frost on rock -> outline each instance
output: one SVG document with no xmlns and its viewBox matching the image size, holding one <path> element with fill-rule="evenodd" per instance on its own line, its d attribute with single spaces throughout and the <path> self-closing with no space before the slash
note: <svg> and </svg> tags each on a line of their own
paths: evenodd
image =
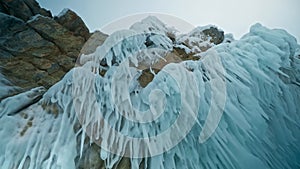
<svg viewBox="0 0 300 169">
<path fill-rule="evenodd" d="M 108 166 L 113 166 L 119 157 L 114 154 L 137 157 L 142 147 L 138 144 L 127 148 L 117 144 L 125 140 L 119 134 L 107 129 L 106 121 L 116 130 L 122 134 L 137 137 L 154 136 L 168 129 L 174 122 L 180 113 L 183 101 L 179 96 L 187 92 L 174 81 L 175 75 L 186 77 L 192 76 L 195 80 L 194 89 L 189 87 L 190 91 L 198 93 L 200 97 L 198 101 L 188 100 L 189 105 L 199 104 L 198 115 L 195 125 L 185 138 L 167 152 L 159 155 L 154 153 L 164 144 L 160 141 L 157 147 L 148 144 L 151 150 L 149 156 L 154 155 L 156 156 L 144 158 L 147 168 L 256 168 L 294 168 L 300 165 L 295 158 L 299 156 L 300 149 L 297 145 L 299 138 L 299 109 L 298 102 L 300 98 L 299 87 L 299 59 L 295 53 L 298 47 L 296 40 L 284 31 L 280 30 L 270 30 L 260 25 L 253 25 L 249 33 L 240 40 L 214 46 L 203 53 L 199 53 L 202 59 L 198 61 L 188 61 L 164 67 L 145 88 L 139 88 L 135 79 L 139 72 L 133 67 L 129 67 L 128 61 L 123 56 L 120 64 L 111 66 L 104 77 L 89 75 L 76 75 L 79 79 L 90 76 L 89 80 L 81 82 L 76 86 L 78 99 L 87 101 L 78 105 L 83 110 L 88 110 L 88 114 L 80 112 L 86 122 L 86 127 L 93 126 L 90 130 L 98 132 L 88 132 L 91 138 L 103 140 L 99 143 L 103 148 L 120 147 L 120 149 L 112 149 L 112 154 L 102 150 L 102 154 L 109 160 Z M 222 117 L 214 133 L 202 132 L 207 126 L 211 132 L 216 126 L 205 125 L 212 102 L 209 100 L 214 96 L 221 98 L 226 93 L 226 101 Z M 132 122 L 132 117 L 125 112 L 137 112 L 146 113 L 160 114 L 159 118 L 149 117 L 155 122 L 136 124 Z M 161 100 L 167 104 L 164 108 L 158 105 L 154 109 L 150 100 Z M 182 71 L 175 71 L 181 64 L 190 72 L 186 74 Z M 216 66 L 215 58 L 220 59 L 225 71 Z M 226 92 L 222 91 L 217 85 L 226 81 Z M 174 137 L 166 137 L 164 141 L 171 143 L 178 135 L 174 133 Z M 136 163 L 132 160 L 132 168 L 137 168 L 141 162 Z M 176 123 L 175 127 L 183 129 L 187 126 L 181 126 Z M 174 75 L 170 76 L 168 69 L 172 68 Z M 96 84 L 92 90 L 88 90 L 91 84 Z M 159 89 L 163 93 L 152 94 Z M 190 118 L 185 124 L 193 123 Z M 100 120 L 103 113 L 105 121 Z M 99 126 L 105 126 L 103 132 Z M 118 85 L 113 81 L 117 78 Z M 219 104 L 216 109 L 223 107 Z M 139 118 L 139 113 L 134 115 Z M 142 114 L 143 118 L 148 114 Z M 211 136 L 208 140 L 206 135 Z M 102 134 L 106 136 L 101 139 Z M 90 96 L 95 97 L 89 100 Z M 140 144 L 145 145 L 141 140 Z"/>
<path fill-rule="evenodd" d="M 141 33 L 144 32 L 142 33 L 154 32 L 152 33 L 164 34 L 170 31 L 171 30 L 172 32 L 172 29 L 167 27 L 164 23 L 154 16 L 148 16 L 148 17 L 139 22 L 137 22 L 130 27 L 130 29 Z"/>
<path fill-rule="evenodd" d="M 179 35 L 176 40 L 178 42 L 176 43 L 182 44 L 190 48 L 193 53 L 205 52 L 207 50 L 213 46 L 217 44 L 219 44 L 223 42 L 224 38 L 224 32 L 216 27 L 217 26 L 210 25 L 206 25 L 208 26 L 198 27 L 197 27 L 187 34 Z"/>
<path fill-rule="evenodd" d="M 16 113 L 17 113 L 28 106 L 33 104 L 37 102 L 42 96 L 46 89 L 43 87 L 36 87 L 38 88 L 34 88 L 26 92 L 10 97 L 3 99 L 0 103 L 0 110 L 1 108 L 0 117 L 1 117 L 4 115 L 13 115 Z"/>
<path fill-rule="evenodd" d="M 68 98 L 68 91 L 66 91 L 66 86 L 70 85 L 63 80 L 53 87 L 55 88 L 60 88 L 54 93 L 51 88 L 39 102 L 26 107 L 18 112 L 13 114 L 5 114 L 0 119 L 0 145 L 0 164 L 1 168 L 6 169 L 16 168 L 20 169 L 24 168 L 33 169 L 43 168 L 41 169 L 71 168 L 75 168 L 75 164 L 74 160 L 76 156 L 76 136 L 73 129 L 76 121 L 75 115 L 71 113 L 72 111 L 72 99 Z M 37 88 L 28 92 L 17 95 L 17 100 L 8 101 L 4 106 L 14 110 L 14 106 L 19 106 L 18 103 L 13 104 L 12 101 L 19 101 L 20 105 L 26 104 L 29 98 L 44 90 L 41 88 Z M 50 95 L 52 97 L 46 97 Z M 56 106 L 62 106 L 59 108 Z M 9 109 L 4 109 L 5 111 Z"/>
<path fill-rule="evenodd" d="M 271 30 L 257 24 L 252 26 L 249 33 L 239 40 L 213 46 L 205 52 L 197 53 L 202 59 L 195 61 L 191 60 L 168 64 L 158 72 L 147 86 L 141 87 L 137 80 L 140 74 L 140 65 L 146 62 L 149 67 L 162 55 L 156 51 L 169 52 L 176 46 L 166 35 L 157 33 L 139 33 L 134 30 L 121 31 L 113 34 L 94 53 L 80 57 L 80 65 L 68 72 L 62 80 L 48 90 L 40 101 L 20 111 L 9 115 L 5 113 L 0 119 L 0 165 L 3 169 L 20 168 L 76 168 L 76 157 L 81 157 L 86 138 L 85 133 L 91 142 L 96 143 L 102 147 L 99 155 L 105 162 L 107 168 L 114 168 L 124 156 L 129 157 L 132 169 L 138 168 L 142 165 L 148 169 L 167 169 L 232 168 L 288 168 L 292 169 L 300 167 L 300 146 L 299 106 L 300 96 L 300 69 L 299 46 L 294 37 L 282 30 Z M 179 39 L 199 42 L 201 35 L 196 29 L 194 33 L 183 35 Z M 210 123 L 213 119 L 217 117 L 217 125 Z M 106 71 L 104 75 L 98 75 L 102 69 Z M 224 99 L 225 103 L 219 103 L 220 99 Z M 82 126 L 78 130 L 78 120 Z M 166 135 L 159 139 L 161 133 Z"/>
<path fill-rule="evenodd" d="M 105 65 L 109 67 L 114 66 L 112 65 L 120 64 L 125 58 L 129 58 L 132 63 L 137 66 L 139 62 L 141 62 L 149 66 L 154 63 L 167 53 L 173 49 L 172 42 L 170 39 L 163 34 L 151 33 L 153 32 L 145 33 L 140 33 L 133 30 L 121 30 L 123 31 L 118 31 L 109 36 L 106 40 L 101 46 L 97 47 L 96 52 L 88 55 L 82 55 L 80 58 L 80 64 L 83 65 L 87 62 L 91 61 L 96 64 L 100 66 L 104 66 Z"/>
</svg>

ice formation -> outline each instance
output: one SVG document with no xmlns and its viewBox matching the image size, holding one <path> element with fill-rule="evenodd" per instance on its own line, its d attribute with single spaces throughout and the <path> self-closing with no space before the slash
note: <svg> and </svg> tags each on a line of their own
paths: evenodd
<svg viewBox="0 0 300 169">
<path fill-rule="evenodd" d="M 210 42 L 212 37 L 205 35 L 204 31 L 213 28 L 219 31 L 223 31 L 214 26 L 215 25 L 206 25 L 208 26 L 197 27 L 195 28 L 190 32 L 186 34 L 179 35 L 177 38 L 177 43 L 182 43 L 189 47 L 191 52 L 196 53 L 203 52 L 212 47 L 214 44 Z"/>
<path fill-rule="evenodd" d="M 137 22 L 130 27 L 130 29 L 140 33 L 148 33 L 150 32 L 160 34 L 174 33 L 178 32 L 175 28 L 171 27 L 169 27 L 157 18 L 158 17 L 153 16 L 149 16 L 139 22 Z"/>
<path fill-rule="evenodd" d="M 12 115 L 33 104 L 37 102 L 44 93 L 45 92 L 45 88 L 43 87 L 36 87 L 38 88 L 34 88 L 29 91 L 4 99 L 0 102 L 0 110 L 1 108 L 0 117 L 1 117 L 4 115 Z"/>
<path fill-rule="evenodd" d="M 251 27 L 250 32 L 239 40 L 216 45 L 204 52 L 196 54 L 202 58 L 196 61 L 187 61 L 169 64 L 156 74 L 154 79 L 143 89 L 135 79 L 140 75 L 139 64 L 146 60 L 150 67 L 156 60 L 152 48 L 164 53 L 170 52 L 176 44 L 163 33 L 142 33 L 132 29 L 118 32 L 110 36 L 102 46 L 98 47 L 95 53 L 80 58 L 81 65 L 68 72 L 62 80 L 48 90 L 40 101 L 16 113 L 14 108 L 3 103 L 6 112 L 14 112 L 9 115 L 1 110 L 0 127 L 0 165 L 2 169 L 43 168 L 76 168 L 75 157 L 81 155 L 85 137 L 101 145 L 102 149 L 99 155 L 106 163 L 107 168 L 111 168 L 124 156 L 131 157 L 131 169 L 137 169 L 143 161 L 144 168 L 159 169 L 167 169 L 232 168 L 300 168 L 300 127 L 299 123 L 300 119 L 300 58 L 299 46 L 294 37 L 282 30 L 271 30 L 257 24 Z M 159 144 L 152 144 L 150 139 L 142 141 L 137 139 L 158 136 L 162 133 L 166 134 L 163 140 L 157 138 Z M 123 135 L 139 141 L 125 145 Z M 131 113 L 145 122 L 137 123 Z M 102 70 L 107 71 L 103 77 L 97 73 Z M 142 43 L 152 38 L 150 46 Z M 216 126 L 210 125 L 213 120 L 217 120 Z M 144 158 L 136 158 L 142 153 Z M 78 129 L 78 120 L 82 126 Z M 137 25 L 132 27 L 144 29 Z M 201 132 L 206 128 L 206 133 Z"/>
</svg>

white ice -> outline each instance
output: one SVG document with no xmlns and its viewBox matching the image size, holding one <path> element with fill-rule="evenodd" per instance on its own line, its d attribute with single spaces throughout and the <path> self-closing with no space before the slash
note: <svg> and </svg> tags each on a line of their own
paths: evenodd
<svg viewBox="0 0 300 169">
<path fill-rule="evenodd" d="M 186 168 L 190 169 L 209 168 L 266 168 L 291 169 L 300 167 L 300 149 L 299 145 L 300 137 L 300 105 L 300 69 L 299 46 L 296 39 L 283 30 L 271 30 L 258 24 L 251 27 L 250 32 L 239 40 L 214 46 L 207 51 L 200 53 L 201 59 L 197 61 L 187 61 L 176 64 L 171 64 L 162 69 L 148 85 L 144 88 L 129 83 L 139 71 L 134 67 L 129 67 L 129 63 L 119 67 L 129 57 L 124 52 L 132 56 L 140 50 L 148 50 L 147 46 L 136 46 L 139 41 L 145 41 L 146 37 L 131 30 L 132 34 L 125 40 L 119 41 L 113 45 L 109 44 L 109 40 L 93 54 L 89 55 L 90 59 L 84 66 L 75 68 L 68 73 L 64 78 L 45 93 L 42 100 L 11 116 L 5 115 L 0 118 L 0 165 L 3 169 L 20 168 L 75 168 L 75 157 L 81 153 L 77 146 L 81 144 L 73 129 L 79 116 L 82 121 L 82 130 L 87 133 L 91 140 L 96 140 L 102 136 L 102 145 L 108 147 L 114 147 L 115 152 L 133 157 L 140 153 L 142 146 L 115 147 L 123 141 L 119 135 L 141 138 L 154 136 L 168 129 L 172 126 L 179 130 L 165 138 L 166 145 L 172 147 L 166 152 L 160 155 L 148 153 L 156 156 L 144 158 L 146 168 L 157 169 Z M 165 107 L 159 105 L 157 112 L 164 108 L 164 112 L 154 122 L 138 124 L 126 119 L 126 115 L 122 114 L 113 102 L 113 98 L 118 99 L 142 112 L 150 112 L 153 101 L 161 99 L 164 94 L 166 103 Z M 193 126 L 184 139 L 174 146 L 170 146 L 171 138 L 179 136 L 181 129 L 186 129 L 192 121 L 182 121 L 174 123 L 189 103 L 192 109 L 198 104 L 197 117 Z M 212 104 L 216 106 L 214 110 L 223 110 L 219 123 L 215 126 L 208 125 L 210 129 L 216 129 L 205 142 L 199 142 L 200 133 L 207 128 L 205 124 Z M 103 150 L 98 154 L 105 160 L 108 167 L 112 168 L 121 157 Z M 104 78 L 91 71 L 91 66 L 100 67 L 99 63 L 105 57 L 109 67 Z M 173 44 L 161 34 L 155 44 L 162 44 L 158 49 L 172 50 Z M 210 60 L 217 57 L 221 61 L 224 71 Z M 133 169 L 141 163 L 141 159 L 131 159 Z M 113 86 L 114 78 L 124 79 L 119 86 Z M 113 42 L 118 37 L 122 36 L 122 31 L 111 36 Z M 217 98 L 226 96 L 224 108 Z M 108 124 L 115 132 L 99 127 Z M 162 144 L 153 145 L 152 150 L 159 150 Z M 50 108 L 56 104 L 59 109 L 45 109 L 45 105 Z M 223 82 L 226 86 L 225 93 L 220 86 Z M 117 70 L 122 67 L 123 73 Z M 125 86 L 131 89 L 122 90 Z M 181 78 L 181 83 L 175 81 Z M 112 90 L 118 91 L 113 95 Z M 158 94 L 157 89 L 163 92 Z M 183 71 L 182 66 L 188 71 Z M 172 73 L 167 72 L 171 69 Z"/>
</svg>

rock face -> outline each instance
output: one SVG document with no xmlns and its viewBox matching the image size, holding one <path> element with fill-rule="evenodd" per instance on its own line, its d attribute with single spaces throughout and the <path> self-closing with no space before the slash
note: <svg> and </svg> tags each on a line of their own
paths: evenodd
<svg viewBox="0 0 300 169">
<path fill-rule="evenodd" d="M 0 12 L 10 15 L 14 16 L 23 20 L 26 21 L 31 17 L 37 14 L 40 14 L 44 16 L 50 17 L 52 16 L 50 11 L 46 10 L 45 9 L 40 7 L 38 3 L 34 0 L 1 0 L 0 3 Z"/>
<path fill-rule="evenodd" d="M 62 25 L 70 31 L 73 32 L 75 36 L 80 36 L 85 38 L 85 40 L 88 40 L 90 36 L 89 30 L 88 29 L 85 25 L 82 19 L 74 12 L 68 9 L 64 9 L 59 16 L 55 17 L 54 16 L 54 20 L 58 22 L 58 23 Z"/>
<path fill-rule="evenodd" d="M 298 122 L 300 109 L 298 105 L 300 98 L 300 47 L 292 36 L 281 30 L 270 30 L 260 25 L 254 25 L 248 34 L 235 43 L 228 43 L 234 40 L 231 36 L 224 37 L 224 32 L 214 27 L 198 28 L 177 38 L 159 21 L 153 16 L 131 27 L 145 33 L 144 29 L 163 32 L 163 37 L 155 34 L 138 35 L 134 38 L 120 41 L 118 45 L 111 45 L 110 40 L 127 35 L 127 31 L 112 34 L 105 43 L 108 36 L 98 31 L 90 35 L 89 31 L 79 16 L 70 10 L 64 10 L 59 16 L 52 18 L 50 13 L 40 7 L 34 0 L 0 0 L 0 155 L 0 169 L 23 168 L 44 168 L 97 169 L 112 168 L 116 169 L 145 168 L 179 169 L 184 168 L 194 169 L 203 168 L 242 168 L 249 163 L 252 168 L 298 168 L 300 163 L 292 157 L 299 155 L 300 149 L 297 143 L 300 135 Z M 122 151 L 126 145 L 122 145 L 123 140 L 113 133 L 96 137 L 98 129 L 110 129 L 102 126 L 102 121 L 89 125 L 85 123 L 101 117 L 93 111 L 98 110 L 113 122 L 111 128 L 119 132 L 124 131 L 137 136 L 151 137 L 164 131 L 168 124 L 173 125 L 173 119 L 186 112 L 180 106 L 180 102 L 196 108 L 199 100 L 199 112 L 191 121 L 187 120 L 181 124 L 198 122 L 179 143 L 166 152 L 153 157 L 149 156 L 143 159 L 121 157 L 101 149 L 99 145 L 101 140 Z M 136 125 L 126 125 L 125 120 L 115 116 L 118 110 L 110 98 L 118 96 L 112 94 L 114 78 L 108 73 L 113 73 L 120 64 L 109 67 L 107 63 L 121 63 L 126 57 L 145 54 L 142 58 L 135 57 L 136 62 L 145 63 L 137 67 L 136 74 L 142 73 L 130 87 L 134 89 L 130 95 L 140 93 L 139 97 L 126 98 L 120 102 L 144 103 L 144 107 L 151 107 L 151 100 L 160 101 L 160 95 L 149 96 L 146 90 L 153 91 L 158 88 L 167 95 L 166 99 L 170 106 L 166 106 L 165 112 L 171 112 L 148 126 Z M 206 112 L 210 112 L 214 97 L 226 97 L 226 103 L 222 109 L 223 116 L 214 133 L 204 144 L 199 141 L 199 133 L 205 131 Z M 175 71 L 172 77 L 157 73 L 167 64 L 186 61 L 183 69 L 173 64 L 169 70 Z M 132 70 L 128 65 L 123 70 L 128 72 L 117 74 L 121 84 L 128 79 Z M 95 65 L 106 66 L 107 77 L 95 76 Z M 166 51 L 157 54 L 167 54 L 160 60 L 149 58 L 157 55 L 152 48 Z M 162 138 L 169 144 L 176 137 L 176 133 L 171 133 Z M 146 145 L 129 144 L 133 158 L 139 147 Z M 70 71 L 74 67 L 77 56 L 82 54 L 83 64 Z M 107 136 L 115 137 L 114 142 L 121 142 L 118 147 L 104 140 Z M 182 92 L 188 93 L 186 99 L 180 96 Z M 202 98 L 197 97 L 193 98 L 193 93 L 198 93 Z M 122 86 L 115 91 L 121 91 L 126 88 Z M 144 149 L 153 150 L 151 145 Z M 83 119 L 80 115 L 90 115 Z M 225 42 L 229 45 L 216 45 Z M 35 87 L 40 85 L 52 88 Z M 196 83 L 189 82 L 192 77 Z M 184 126 L 174 125 L 178 129 Z M 225 92 L 221 87 L 226 85 Z M 89 73 L 86 68 L 92 68 Z M 149 98 L 144 101 L 139 98 Z M 101 57 L 106 52 L 105 58 Z M 97 96 L 95 100 L 91 96 Z"/>
<path fill-rule="evenodd" d="M 44 93 L 44 88 L 39 86 L 50 87 L 60 80 L 70 69 L 74 67 L 77 57 L 82 53 L 86 54 L 93 53 L 96 47 L 103 43 L 107 36 L 99 31 L 91 34 L 82 19 L 73 11 L 66 9 L 57 16 L 53 18 L 50 12 L 40 7 L 36 1 L 32 0 L 0 0 L 0 85 L 3 83 L 7 87 L 11 86 L 11 90 L 7 90 L 7 94 L 1 91 L 0 98 L 0 118 L 5 115 L 14 115 L 30 105 L 38 101 Z M 99 153 L 100 149 L 97 145 L 89 146 L 86 143 L 84 149 L 81 159 L 78 155 L 77 168 L 104 168 L 104 161 L 100 159 Z M 51 106 L 47 104 L 44 109 L 49 111 L 57 117 L 58 105 Z M 19 101 L 23 104 L 15 105 L 18 98 L 24 98 Z M 41 92 L 32 94 L 33 90 L 42 89 Z M 30 97 L 22 97 L 29 93 Z M 88 39 L 88 43 L 82 48 Z"/>
<path fill-rule="evenodd" d="M 104 42 L 108 36 L 108 35 L 105 34 L 99 31 L 95 31 L 87 41 L 82 48 L 80 54 L 84 54 L 87 55 L 92 53 L 95 52 L 96 48 L 104 43 Z"/>
<path fill-rule="evenodd" d="M 35 103 L 41 98 L 45 91 L 43 87 L 38 86 L 50 87 L 60 80 L 74 65 L 79 55 L 83 54 L 87 55 L 95 52 L 96 48 L 104 43 L 108 35 L 98 31 L 91 34 L 81 18 L 74 12 L 68 9 L 63 10 L 58 16 L 52 17 L 50 12 L 40 7 L 36 1 L 32 0 L 1 0 L 0 5 L 0 77 L 3 76 L 15 85 L 24 89 L 17 89 L 12 88 L 5 96 L 1 96 L 0 105 L 0 117 L 11 116 L 16 116 L 30 105 L 37 105 L 41 103 L 41 108 L 42 116 L 47 116 L 47 112 L 52 116 L 45 118 L 49 121 L 54 120 L 53 124 L 60 118 L 62 110 L 58 103 L 46 104 L 41 102 Z M 82 149 L 82 154 L 76 156 L 75 161 L 76 168 L 81 169 L 97 169 L 106 168 L 107 161 L 100 158 L 100 147 L 95 144 L 90 145 L 89 142 L 84 142 Z M 172 62 L 179 62 L 183 60 L 192 60 L 193 53 L 187 54 L 182 48 L 174 48 L 172 52 L 166 57 L 167 62 L 163 61 L 159 62 L 156 66 L 161 69 L 166 64 Z M 150 70 L 146 68 L 139 80 L 141 86 L 145 87 L 154 77 Z M 129 158 L 120 158 L 112 167 L 118 169 L 118 168 L 125 169 L 131 168 L 131 162 Z M 223 38 L 219 38 L 219 34 L 214 29 L 210 29 L 206 32 L 202 31 L 206 36 L 213 37 L 211 43 L 221 43 Z M 149 17 L 151 29 L 163 30 L 167 32 L 167 28 L 159 21 L 155 18 Z M 30 118 L 26 127 L 22 129 L 20 135 L 23 136 L 32 128 L 32 123 L 37 123 Z M 148 21 L 141 24 L 148 28 Z M 132 27 L 140 28 L 144 27 L 137 24 Z M 145 168 L 145 164 L 141 163 L 139 168 Z M 22 104 L 14 105 L 19 99 Z M 9 83 L 0 79 L 0 83 Z M 78 152 L 80 152 L 80 145 L 77 145 Z M 25 163 L 23 168 L 30 168 Z M 153 70 L 157 73 L 160 70 Z M 149 46 L 154 45 L 149 42 Z M 77 133 L 79 129 L 74 129 Z M 81 137 L 80 133 L 77 139 Z M 175 37 L 171 40 L 175 41 Z M 76 125 L 80 125 L 77 121 Z"/>
<path fill-rule="evenodd" d="M 57 16 L 53 18 L 50 12 L 40 7 L 36 1 L 32 0 L 1 0 L 0 3 L 0 94 L 0 117 L 7 115 L 15 115 L 40 100 L 45 91 L 44 87 L 49 88 L 61 79 L 70 69 L 74 67 L 78 56 L 83 53 L 86 54 L 93 53 L 96 47 L 103 43 L 107 36 L 99 31 L 91 34 L 82 19 L 73 11 L 66 9 Z M 84 150 L 81 158 L 77 157 L 76 168 L 86 169 L 87 168 L 104 168 L 104 161 L 100 159 L 99 153 L 100 149 L 97 145 L 90 146 L 88 143 L 84 145 Z M 55 119 L 59 108 L 57 105 L 47 105 L 42 108 L 54 114 Z M 6 88 L 10 86 L 10 90 L 5 89 L 8 92 L 2 92 L 2 83 Z M 27 129 L 31 127 L 31 124 L 26 130 L 22 130 L 22 137 Z M 88 42 L 82 50 L 82 48 L 86 41 Z M 122 164 L 127 165 L 123 160 Z"/>
<path fill-rule="evenodd" d="M 33 19 L 28 21 L 27 24 L 33 29 L 41 36 L 54 44 L 59 48 L 62 53 L 76 52 L 77 53 L 79 52 L 81 48 L 85 41 L 83 37 L 79 36 L 75 36 L 73 32 L 70 31 L 61 25 L 51 18 L 39 15 L 34 18 Z"/>
<path fill-rule="evenodd" d="M 31 88 L 43 85 L 47 88 L 51 86 L 56 82 L 69 70 L 73 67 L 83 45 L 90 35 L 89 30 L 79 16 L 70 10 L 67 10 L 54 19 L 52 17 L 50 12 L 40 7 L 36 1 L 32 0 L 17 0 L 13 1 L 7 0 L 4 0 L 0 2 L 0 65 L 2 74 L 7 77 L 14 84 L 23 88 Z"/>
</svg>

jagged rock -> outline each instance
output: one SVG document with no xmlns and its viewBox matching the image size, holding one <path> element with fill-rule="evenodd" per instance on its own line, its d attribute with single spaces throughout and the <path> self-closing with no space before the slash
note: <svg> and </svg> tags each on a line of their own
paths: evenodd
<svg viewBox="0 0 300 169">
<path fill-rule="evenodd" d="M 37 14 L 40 14 L 45 16 L 52 17 L 51 12 L 40 7 L 38 3 L 34 0 L 4 0 L 0 1 L 0 11 L 7 14 L 12 15 L 25 21 L 27 21 L 31 17 Z"/>
<path fill-rule="evenodd" d="M 24 0 L 25 4 L 29 7 L 34 15 L 39 14 L 43 15 L 44 16 L 52 17 L 52 15 L 50 11 L 40 7 L 40 5 L 34 0 Z"/>
<path fill-rule="evenodd" d="M 0 26 L 1 24 L 0 31 L 1 41 L 2 41 L 4 37 L 10 36 L 16 32 L 24 30 L 25 22 L 20 19 L 13 16 L 8 15 L 4 13 L 0 12 Z"/>
<path fill-rule="evenodd" d="M 38 86 L 37 81 L 40 78 L 35 78 L 38 71 L 40 75 L 40 68 L 35 66 L 41 64 L 41 59 L 49 57 L 52 55 L 56 55 L 56 56 L 60 53 L 59 48 L 39 35 L 36 31 L 27 26 L 25 22 L 13 16 L 8 15 L 0 12 L 0 21 L 1 25 L 0 32 L 0 60 L 1 58 L 0 66 L 4 68 L 2 71 L 5 76 L 9 78 L 12 83 L 18 86 L 26 88 L 30 88 Z M 48 87 L 53 84 L 39 84 L 44 85 Z M 43 78 L 39 75 L 38 77 Z"/>
<path fill-rule="evenodd" d="M 28 89 L 39 86 L 45 86 L 47 89 L 61 79 L 75 64 L 75 62 L 88 34 L 88 31 L 84 23 L 80 23 L 81 19 L 73 12 L 67 12 L 68 17 L 72 16 L 76 16 L 74 23 L 69 19 L 70 25 L 61 25 L 52 18 L 45 16 L 44 17 L 42 12 L 27 21 L 16 17 L 17 15 L 12 16 L 6 9 L 9 9 L 4 4 L 9 3 L 11 9 L 17 9 L 24 10 L 20 6 L 22 4 L 15 4 L 7 1 L 1 1 L 0 4 L 0 30 L 0 67 L 2 67 L 1 73 L 13 84 L 22 88 Z M 35 2 L 38 5 L 35 1 L 25 0 L 21 2 L 26 3 L 30 6 L 34 6 Z M 39 9 L 43 11 L 42 9 L 34 7 L 34 11 L 30 15 L 39 12 Z"/>
<path fill-rule="evenodd" d="M 215 44 L 219 44 L 223 42 L 224 38 L 224 32 L 219 30 L 218 29 L 214 27 L 211 27 L 208 29 L 203 30 L 203 33 L 207 36 L 211 37 L 210 42 Z"/>
<path fill-rule="evenodd" d="M 9 93 L 1 93 L 0 110 L 1 108 L 0 116 L 7 115 L 15 116 L 23 109 L 33 104 L 38 101 L 45 90 L 43 87 L 34 88 L 40 86 L 50 87 L 62 78 L 74 65 L 80 51 L 86 40 L 89 40 L 82 52 L 86 54 L 94 52 L 97 46 L 103 43 L 107 36 L 99 31 L 95 32 L 91 38 L 88 29 L 80 17 L 71 10 L 67 10 L 57 17 L 51 19 L 51 14 L 39 7 L 38 3 L 32 0 L 20 0 L 12 1 L 6 0 L 0 2 L 0 58 L 1 78 L 0 83 L 7 87 L 11 86 L 11 90 L 5 90 Z M 103 159 L 102 161 L 99 156 L 100 146 L 94 145 L 86 144 L 82 156 L 79 160 L 77 167 L 83 169 L 88 168 L 92 169 L 105 168 Z M 122 168 L 130 166 L 129 160 L 121 160 L 119 164 Z M 57 115 L 58 110 L 52 109 L 50 105 L 44 108 Z M 28 128 L 22 129 L 20 134 L 22 137 Z M 16 103 L 19 99 L 22 104 Z M 25 98 L 25 100 L 20 100 L 20 98 Z M 32 124 L 30 121 L 29 129 Z M 24 166 L 28 168 L 29 164 Z"/>
<path fill-rule="evenodd" d="M 187 36 L 196 38 L 193 43 L 198 41 L 199 42 L 204 42 L 208 40 L 209 40 L 210 43 L 219 44 L 223 42 L 224 38 L 224 31 L 223 31 L 219 29 L 215 26 L 211 25 L 207 25 L 207 26 L 200 27 L 202 26 L 197 27 L 189 33 L 187 35 L 183 35 L 183 37 Z"/>
<path fill-rule="evenodd" d="M 0 20 L 1 25 L 0 32 L 0 48 L 7 53 L 0 53 L 0 58 L 7 58 L 13 56 L 19 56 L 23 57 L 27 56 L 46 57 L 52 54 L 58 54 L 59 50 L 54 44 L 46 40 L 42 37 L 36 32 L 32 29 L 27 26 L 23 21 L 15 17 L 6 15 L 7 14 L 0 13 Z M 8 52 L 11 55 L 7 55 Z"/>
<path fill-rule="evenodd" d="M 90 36 L 90 34 L 88 29 L 83 21 L 76 13 L 69 9 L 65 9 L 56 17 L 54 17 L 55 21 L 62 25 L 70 31 L 73 32 L 75 36 L 80 36 L 85 38 L 87 41 Z"/>
<path fill-rule="evenodd" d="M 83 37 L 74 36 L 72 32 L 71 32 L 51 18 L 39 15 L 26 23 L 37 32 L 45 39 L 49 41 L 54 43 L 61 51 L 66 53 L 72 51 L 80 51 L 80 50 L 83 45 L 85 41 Z"/>
<path fill-rule="evenodd" d="M 80 52 L 80 55 L 83 54 L 87 55 L 92 53 L 95 52 L 96 48 L 104 43 L 104 42 L 108 36 L 108 35 L 103 33 L 99 31 L 95 31 L 90 37 L 87 41 L 83 46 Z"/>
<path fill-rule="evenodd" d="M 176 40 L 176 43 L 182 46 L 186 46 L 183 48 L 187 48 L 192 51 L 191 52 L 195 53 L 200 52 L 204 52 L 206 51 L 213 46 L 222 43 L 224 40 L 224 32 L 216 27 L 208 25 L 208 26 L 201 27 L 197 27 L 187 34 L 180 35 Z"/>
<path fill-rule="evenodd" d="M 17 15 L 12 14 L 6 10 L 7 8 L 0 3 L 0 11 L 5 12 L 0 14 L 0 21 L 1 25 L 0 32 L 0 66 L 3 67 L 2 73 L 12 81 L 16 85 L 27 89 L 42 85 L 48 88 L 61 79 L 74 65 L 79 54 L 90 54 L 94 52 L 98 46 L 102 45 L 108 36 L 99 31 L 94 32 L 91 36 L 85 24 L 77 14 L 70 10 L 63 11 L 59 16 L 52 18 L 38 12 L 36 13 L 27 11 L 26 16 L 21 18 Z M 83 169 L 87 168 L 92 169 L 105 168 L 105 162 L 99 157 L 100 147 L 94 144 L 85 143 L 82 156 L 76 160 L 76 168 Z M 153 65 L 153 69 L 156 73 L 168 63 L 173 62 L 179 62 L 183 60 L 192 60 L 193 54 L 187 54 L 183 51 L 175 49 L 165 57 L 167 61 L 161 61 Z M 148 69 L 144 69 L 139 79 L 140 85 L 144 88 L 155 76 Z M 117 169 L 120 168 L 124 169 L 131 168 L 131 161 L 127 158 L 122 158 L 113 167 Z M 57 116 L 58 110 L 52 108 L 48 105 L 42 108 L 47 109 Z M 6 113 L 11 114 L 17 113 L 19 109 L 15 111 Z M 208 31 L 207 36 L 213 35 Z M 33 17 L 33 14 L 40 14 Z M 140 168 L 144 168 L 141 164 Z"/>
</svg>

